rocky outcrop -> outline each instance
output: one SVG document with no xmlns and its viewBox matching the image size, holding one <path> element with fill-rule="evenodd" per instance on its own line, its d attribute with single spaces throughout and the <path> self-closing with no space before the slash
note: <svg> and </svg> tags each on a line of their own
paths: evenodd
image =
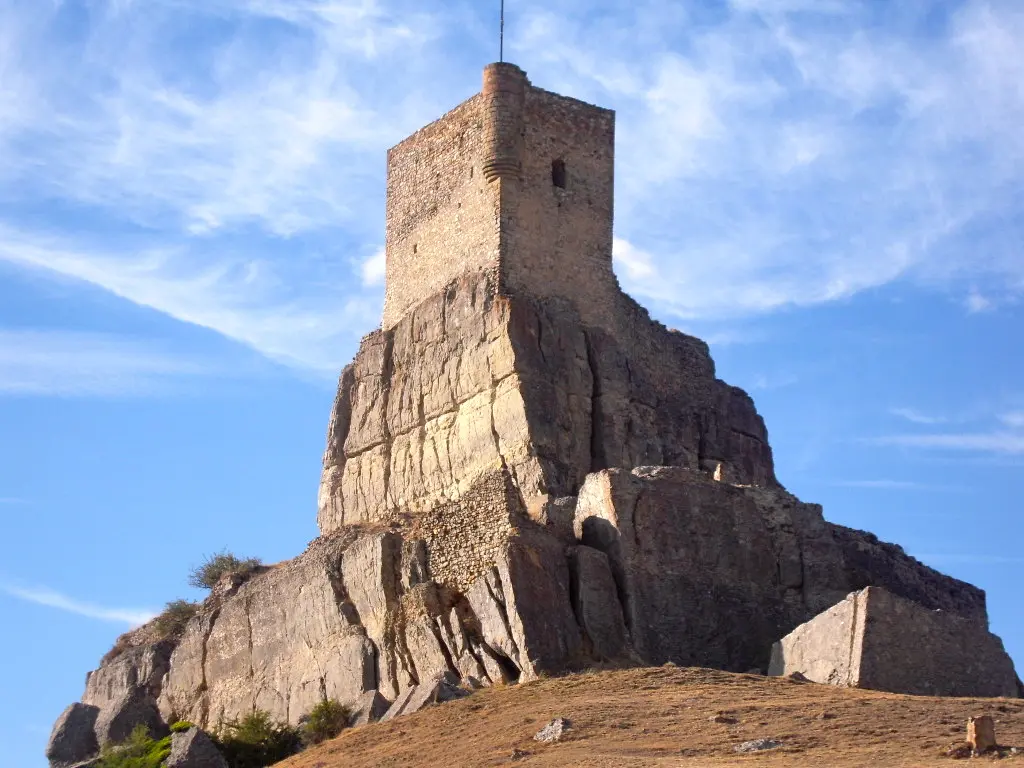
<svg viewBox="0 0 1024 768">
<path fill-rule="evenodd" d="M 386 701 L 393 716 L 409 710 L 410 702 L 444 700 L 436 685 L 509 683 L 605 660 L 708 666 L 741 671 L 767 667 L 773 642 L 862 584 L 866 562 L 873 576 L 900 595 L 972 622 L 985 620 L 984 596 L 979 590 L 939 574 L 871 536 L 825 523 L 818 506 L 802 503 L 780 488 L 740 487 L 714 480 L 708 473 L 677 467 L 643 467 L 632 470 L 610 469 L 588 475 L 574 503 L 557 503 L 554 510 L 574 509 L 573 533 L 539 520 L 518 502 L 508 473 L 492 472 L 460 500 L 439 507 L 457 515 L 469 500 L 496 499 L 490 513 L 503 526 L 484 547 L 458 555 L 436 528 L 460 519 L 422 513 L 397 516 L 389 526 L 352 526 L 313 542 L 303 555 L 215 594 L 193 618 L 166 663 L 167 672 L 156 684 L 149 670 L 160 668 L 165 646 L 129 649 L 89 677 L 88 698 L 102 703 L 98 723 L 117 718 L 125 695 L 135 702 L 152 701 L 155 684 L 163 720 L 186 719 L 208 729 L 258 708 L 294 725 L 320 700 L 333 697 L 365 714 L 364 722 L 379 716 Z"/>
<path fill-rule="evenodd" d="M 486 274 L 479 273 L 456 280 L 446 291 L 426 299 L 391 330 L 372 333 L 364 339 L 354 362 L 343 371 L 329 427 L 320 494 L 319 526 L 325 534 L 343 525 L 383 519 L 398 509 L 425 510 L 461 496 L 485 471 L 505 466 L 525 501 L 541 493 L 555 497 L 574 495 L 589 472 L 603 468 L 666 464 L 716 471 L 729 481 L 772 486 L 776 484 L 766 429 L 747 394 L 716 379 L 705 343 L 652 322 L 644 310 L 623 295 L 618 333 L 584 327 L 570 305 L 551 300 L 540 306 L 523 297 L 497 296 Z"/>
<path fill-rule="evenodd" d="M 350 726 L 365 725 L 378 720 L 387 712 L 392 704 L 376 690 L 364 692 L 354 703 L 350 719 Z"/>
<path fill-rule="evenodd" d="M 99 747 L 94 728 L 99 711 L 99 707 L 77 702 L 67 708 L 55 722 L 46 749 L 46 756 L 53 768 L 70 768 L 87 760 L 98 752 Z"/>
<path fill-rule="evenodd" d="M 168 768 L 228 768 L 228 764 L 208 735 L 200 729 L 193 727 L 184 732 L 173 733 L 171 739 L 171 751 L 164 765 Z"/>
<path fill-rule="evenodd" d="M 138 726 L 144 726 L 150 735 L 158 739 L 168 734 L 168 729 L 161 716 L 155 701 L 144 689 L 139 688 L 127 692 L 101 707 L 94 726 L 96 738 L 99 745 L 119 744 L 125 741 Z"/>
<path fill-rule="evenodd" d="M 921 695 L 975 697 L 1018 696 L 1015 669 L 999 638 L 989 632 L 984 621 L 943 610 L 931 610 L 879 587 L 869 587 L 853 594 L 797 628 L 773 646 L 769 675 L 799 674 L 815 682 Z"/>
<path fill-rule="evenodd" d="M 899 592 L 929 607 L 975 617 L 984 616 L 984 595 L 978 590 L 931 570 L 894 548 L 880 548 L 875 538 L 826 524 L 818 506 L 803 504 L 781 489 L 742 488 L 719 482 L 700 472 L 677 467 L 642 467 L 632 471 L 610 470 L 590 475 L 581 491 L 576 510 L 576 531 L 582 543 L 607 554 L 616 583 L 634 653 L 648 663 L 672 662 L 738 671 L 767 667 L 773 641 L 860 585 L 863 552 L 872 552 L 874 574 Z"/>
</svg>

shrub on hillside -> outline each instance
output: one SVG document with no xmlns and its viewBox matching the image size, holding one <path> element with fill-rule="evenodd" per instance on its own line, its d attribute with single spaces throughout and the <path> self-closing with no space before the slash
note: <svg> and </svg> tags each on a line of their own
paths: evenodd
<svg viewBox="0 0 1024 768">
<path fill-rule="evenodd" d="M 327 699 L 316 705 L 303 719 L 301 726 L 301 733 L 303 744 L 307 746 L 318 744 L 326 740 L 336 737 L 348 724 L 351 714 L 350 710 L 335 699 Z"/>
<path fill-rule="evenodd" d="M 179 733 L 186 732 L 192 728 L 195 727 L 194 724 L 188 721 L 177 721 L 170 725 L 170 729 L 172 733 Z"/>
<path fill-rule="evenodd" d="M 199 608 L 198 603 L 179 599 L 167 603 L 163 612 L 153 621 L 157 632 L 164 638 L 181 636 L 189 620 L 195 615 Z"/>
<path fill-rule="evenodd" d="M 160 768 L 171 752 L 171 737 L 155 740 L 150 735 L 145 725 L 139 725 L 132 732 L 128 739 L 121 745 L 105 746 L 100 759 L 93 768 Z"/>
<path fill-rule="evenodd" d="M 220 728 L 214 736 L 214 741 L 231 768 L 262 768 L 284 759 L 301 750 L 301 738 L 298 730 L 284 723 L 275 722 L 266 711 L 257 710 L 240 720 L 229 721 Z"/>
<path fill-rule="evenodd" d="M 262 566 L 262 561 L 257 558 L 240 559 L 231 553 L 224 551 L 206 557 L 204 562 L 190 571 L 189 582 L 192 587 L 211 589 L 216 585 L 220 578 L 227 574 L 232 573 L 247 577 L 251 575 Z"/>
</svg>

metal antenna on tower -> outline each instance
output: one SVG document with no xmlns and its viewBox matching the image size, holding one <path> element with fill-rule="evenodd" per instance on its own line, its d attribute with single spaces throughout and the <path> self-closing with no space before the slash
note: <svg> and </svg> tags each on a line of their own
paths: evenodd
<svg viewBox="0 0 1024 768">
<path fill-rule="evenodd" d="M 499 62 L 503 62 L 503 52 L 504 30 L 504 0 L 501 0 L 500 9 L 500 33 L 499 56 Z"/>
</svg>

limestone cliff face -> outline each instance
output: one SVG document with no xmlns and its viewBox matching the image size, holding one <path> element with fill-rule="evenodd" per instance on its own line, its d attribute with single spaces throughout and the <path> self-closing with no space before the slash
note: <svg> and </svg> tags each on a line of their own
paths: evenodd
<svg viewBox="0 0 1024 768">
<path fill-rule="evenodd" d="M 463 494 L 481 473 L 500 465 L 507 468 L 522 497 L 575 495 L 589 472 L 611 467 L 671 465 L 716 471 L 729 482 L 776 486 L 765 426 L 747 394 L 716 379 L 705 343 L 653 323 L 642 309 L 622 294 L 616 332 L 585 327 L 569 304 L 499 296 L 484 272 L 456 280 L 447 290 L 422 302 L 390 331 L 377 331 L 364 339 L 354 362 L 343 371 L 330 423 L 319 501 L 319 525 L 324 534 L 353 523 L 383 519 L 395 510 L 424 510 Z"/>
</svg>

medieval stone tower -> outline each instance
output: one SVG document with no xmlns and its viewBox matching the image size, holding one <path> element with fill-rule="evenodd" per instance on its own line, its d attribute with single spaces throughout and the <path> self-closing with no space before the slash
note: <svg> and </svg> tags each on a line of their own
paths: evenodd
<svg viewBox="0 0 1024 768">
<path fill-rule="evenodd" d="M 407 311 L 461 275 L 486 272 L 501 292 L 570 301 L 590 323 L 601 324 L 601 307 L 607 308 L 617 287 L 612 268 L 614 112 L 533 87 L 520 67 L 498 62 L 484 69 L 482 91 L 393 148 L 388 155 L 386 244 L 387 282 L 383 329 L 393 328 Z"/>
</svg>

